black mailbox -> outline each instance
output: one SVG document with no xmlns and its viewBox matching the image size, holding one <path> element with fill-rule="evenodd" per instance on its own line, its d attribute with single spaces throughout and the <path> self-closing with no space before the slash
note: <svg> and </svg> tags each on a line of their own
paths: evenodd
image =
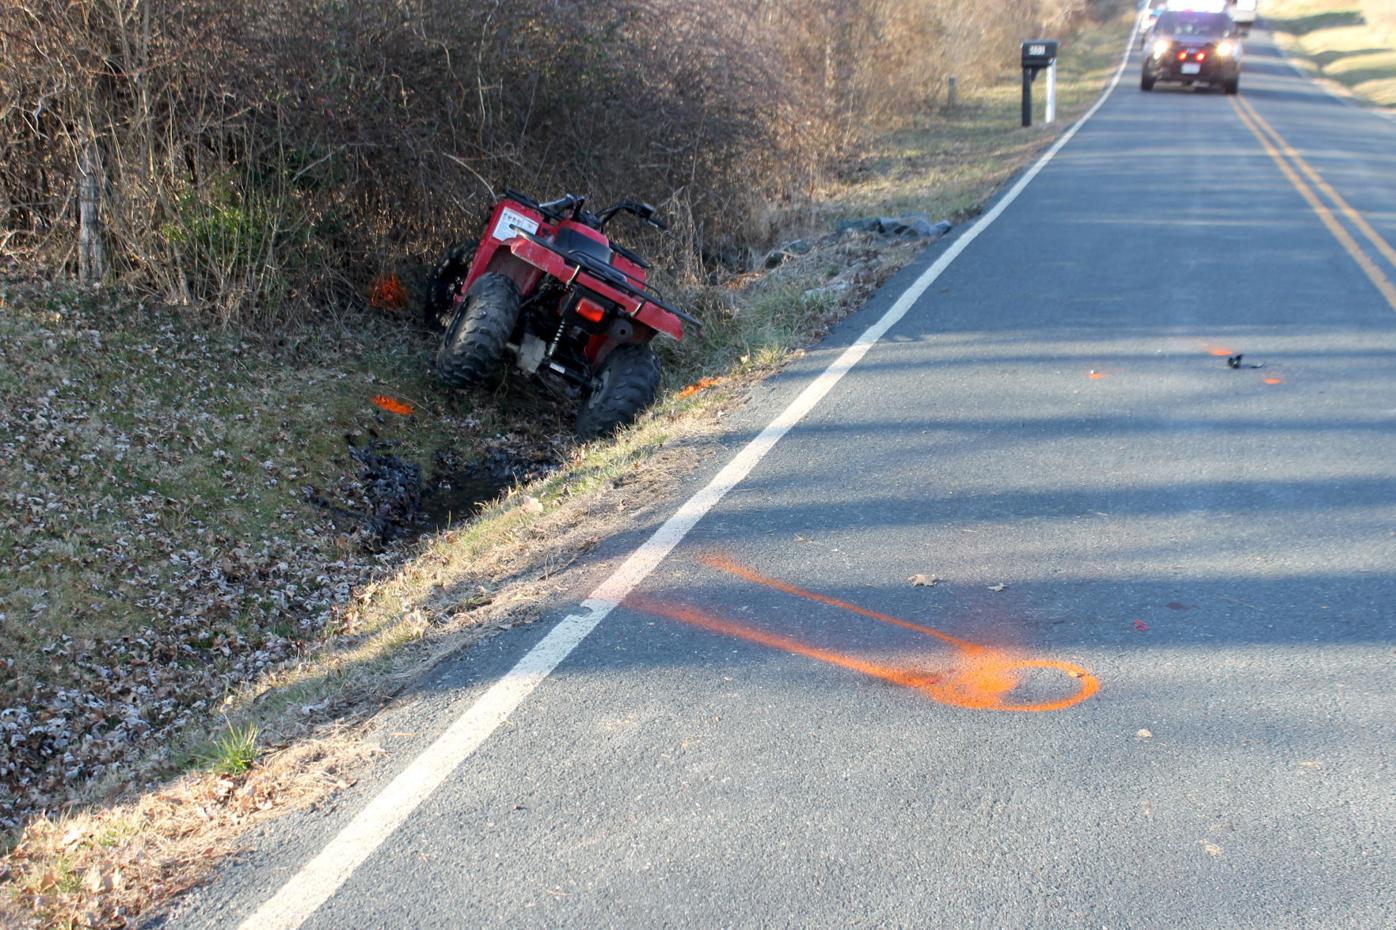
<svg viewBox="0 0 1396 930">
<path fill-rule="evenodd" d="M 1027 68 L 1046 68 L 1056 60 L 1058 52 L 1058 41 L 1037 39 L 1022 42 L 1022 67 Z"/>
</svg>

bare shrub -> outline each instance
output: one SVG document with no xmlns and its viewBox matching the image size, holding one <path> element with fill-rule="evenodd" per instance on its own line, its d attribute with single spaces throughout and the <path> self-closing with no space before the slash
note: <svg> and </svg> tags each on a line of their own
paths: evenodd
<svg viewBox="0 0 1396 930">
<path fill-rule="evenodd" d="M 362 295 L 369 279 L 407 258 L 424 261 L 476 223 L 505 183 L 546 195 L 568 189 L 603 198 L 635 195 L 667 204 L 685 223 L 672 263 L 697 274 L 706 256 L 768 238 L 770 206 L 804 197 L 831 160 L 865 134 L 883 131 L 925 107 L 952 71 L 968 85 L 1001 72 L 1021 37 L 1079 14 L 1086 0 L 710 0 L 276 0 L 256 5 L 207 0 L 9 0 L 0 11 L 0 252 L 49 269 L 105 276 L 228 322 L 267 322 Z"/>
</svg>

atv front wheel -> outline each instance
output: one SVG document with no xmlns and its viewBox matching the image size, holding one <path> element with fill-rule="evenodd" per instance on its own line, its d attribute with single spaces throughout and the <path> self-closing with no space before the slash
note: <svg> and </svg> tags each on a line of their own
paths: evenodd
<svg viewBox="0 0 1396 930">
<path fill-rule="evenodd" d="M 427 328 L 439 332 L 444 330 L 451 319 L 451 311 L 460 288 L 467 276 L 477 247 L 477 242 L 469 241 L 448 249 L 433 271 L 422 307 L 422 321 Z"/>
<path fill-rule="evenodd" d="M 606 358 L 598 373 L 591 391 L 583 401 L 576 422 L 576 431 L 582 439 L 592 439 L 606 435 L 631 422 L 654 401 L 659 387 L 660 369 L 658 359 L 647 345 L 625 344 L 615 348 Z"/>
<path fill-rule="evenodd" d="M 519 315 L 520 298 L 513 281 L 504 275 L 490 273 L 480 276 L 460 303 L 436 355 L 436 368 L 442 379 L 452 387 L 473 387 L 482 383 L 495 373 L 504 358 L 508 341 Z"/>
</svg>

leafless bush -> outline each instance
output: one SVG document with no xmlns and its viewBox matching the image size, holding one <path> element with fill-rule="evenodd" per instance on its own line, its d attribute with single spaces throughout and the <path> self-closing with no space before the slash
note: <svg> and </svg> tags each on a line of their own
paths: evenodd
<svg viewBox="0 0 1396 930">
<path fill-rule="evenodd" d="M 685 221 L 677 263 L 698 272 L 702 254 L 764 238 L 768 204 L 800 198 L 845 146 L 924 107 L 951 71 L 966 82 L 998 72 L 1024 34 L 1079 12 L 1085 0 L 715 0 L 280 0 L 255 5 L 209 0 L 8 0 L 0 13 L 0 251 L 50 269 L 106 276 L 166 299 L 211 310 L 221 322 L 264 322 L 363 293 L 367 281 L 409 255 L 423 261 L 478 220 L 504 183 L 546 194 L 568 189 L 602 198 L 635 195 L 666 204 Z"/>
</svg>

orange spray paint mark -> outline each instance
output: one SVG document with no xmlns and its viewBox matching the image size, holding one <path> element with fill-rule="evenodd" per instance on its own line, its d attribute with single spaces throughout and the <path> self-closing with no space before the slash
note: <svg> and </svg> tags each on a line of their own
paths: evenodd
<svg viewBox="0 0 1396 930">
<path fill-rule="evenodd" d="M 1263 379 L 1263 383 L 1270 385 L 1278 385 L 1284 383 L 1283 378 L 1272 376 Z"/>
<path fill-rule="evenodd" d="M 1091 370 L 1086 377 L 1091 380 L 1101 380 L 1107 377 L 1105 373 L 1095 370 Z"/>
<path fill-rule="evenodd" d="M 720 379 L 712 377 L 705 377 L 696 382 L 686 387 L 679 391 L 676 396 L 680 399 L 688 398 L 717 385 L 720 383 Z"/>
<path fill-rule="evenodd" d="M 401 401 L 386 395 L 376 395 L 370 400 L 374 405 L 388 412 L 401 416 L 412 416 L 415 412 L 413 407 Z"/>
<path fill-rule="evenodd" d="M 1207 348 L 1210 355 L 1216 357 L 1228 357 L 1235 354 L 1230 348 L 1214 346 L 1211 346 Z"/>
<path fill-rule="evenodd" d="M 1085 669 L 1070 662 L 1022 657 L 1010 651 L 970 642 L 933 628 L 803 589 L 717 556 L 703 557 L 704 563 L 758 585 L 924 635 L 955 648 L 957 654 L 944 670 L 936 673 L 895 667 L 820 648 L 683 606 L 668 604 L 641 595 L 626 599 L 629 605 L 656 615 L 851 670 L 920 692 L 941 703 L 967 709 L 1018 712 L 1040 712 L 1066 709 L 1095 695 L 1100 682 Z M 1057 700 L 1015 703 L 1010 696 L 1022 684 L 1024 672 L 1038 669 L 1060 671 L 1078 682 L 1076 692 Z"/>
<path fill-rule="evenodd" d="M 378 309 L 397 312 L 403 310 L 410 301 L 410 294 L 395 274 L 391 274 L 375 279 L 370 286 L 369 297 L 370 305 Z"/>
</svg>

